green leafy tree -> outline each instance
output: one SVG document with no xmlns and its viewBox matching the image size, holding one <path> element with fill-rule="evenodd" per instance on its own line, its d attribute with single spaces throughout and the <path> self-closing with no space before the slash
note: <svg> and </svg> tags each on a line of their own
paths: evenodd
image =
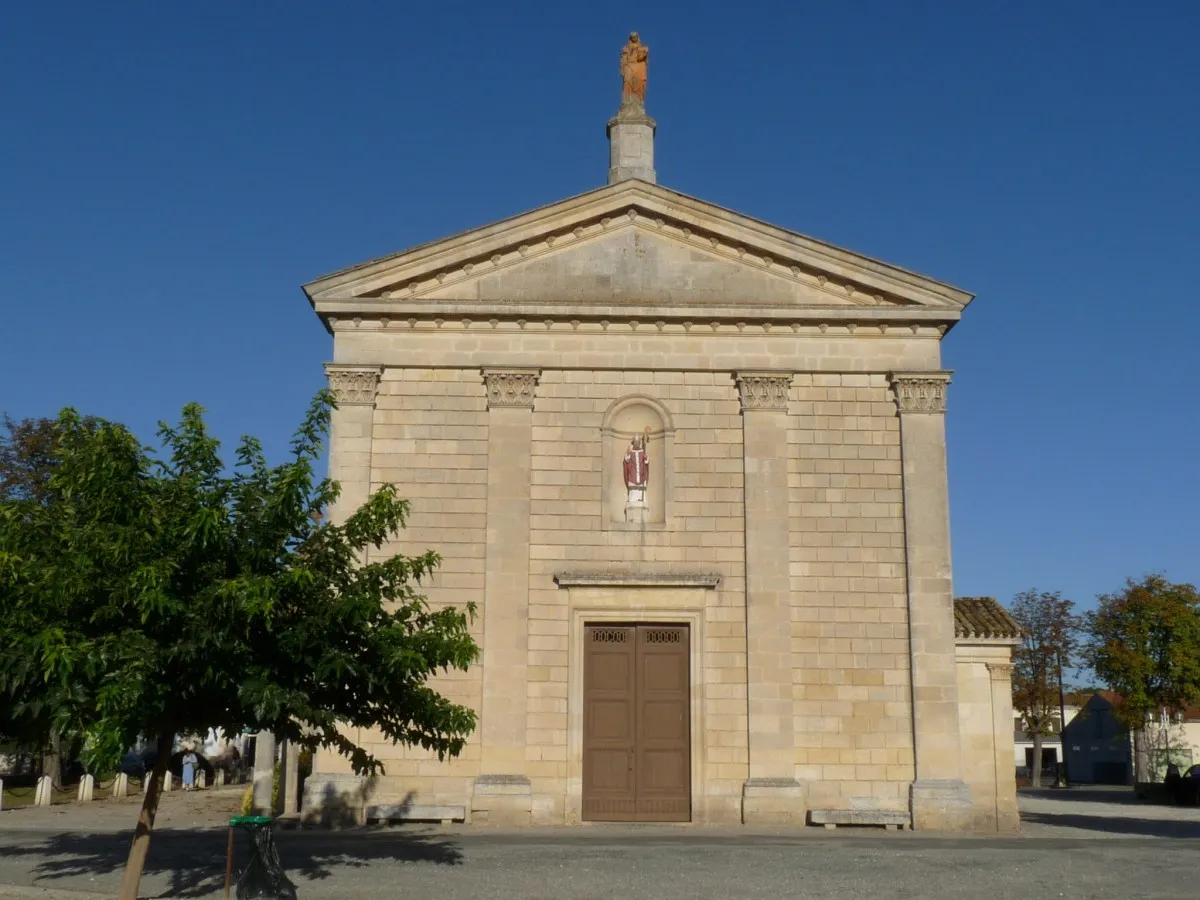
<svg viewBox="0 0 1200 900">
<path fill-rule="evenodd" d="M 20 499 L 46 504 L 52 496 L 50 478 L 57 464 L 59 443 L 57 420 L 49 418 L 28 418 L 14 421 L 6 412 L 0 422 L 0 502 Z M 18 745 L 41 752 L 42 771 L 58 782 L 61 775 L 60 737 L 50 728 L 48 707 L 35 701 L 29 704 L 22 715 L 17 716 L 12 699 L 0 694 L 0 740 L 6 739 Z M 90 417 L 82 419 L 85 428 L 95 428 L 99 420 Z"/>
<path fill-rule="evenodd" d="M 1114 713 L 1133 732 L 1138 781 L 1147 779 L 1146 726 L 1165 712 L 1169 714 L 1200 701 L 1200 596 L 1192 584 L 1173 584 L 1160 574 L 1151 574 L 1139 581 L 1129 578 L 1123 591 L 1098 597 L 1098 609 L 1086 616 L 1088 637 L 1086 657 L 1099 678 L 1122 697 Z"/>
<path fill-rule="evenodd" d="M 176 735 L 219 729 L 229 737 L 246 729 L 267 730 L 307 748 L 320 746 L 345 755 L 360 774 L 381 771 L 380 761 L 350 739 L 358 727 L 376 729 L 393 742 L 420 746 L 443 757 L 458 755 L 475 723 L 474 713 L 441 697 L 427 682 L 436 672 L 469 667 L 479 652 L 467 629 L 475 609 L 431 608 L 417 589 L 440 562 L 436 552 L 363 559 L 403 528 L 410 505 L 385 485 L 339 525 L 320 516 L 339 495 L 336 483 L 314 477 L 334 398 L 326 391 L 317 397 L 294 439 L 289 461 L 270 468 L 256 439 L 243 438 L 228 472 L 195 404 L 187 406 L 177 427 L 159 426 L 164 450 L 156 456 L 119 424 L 86 421 L 68 409 L 56 420 L 58 447 L 47 499 L 27 496 L 0 501 L 0 689 L 20 718 L 41 702 L 59 734 L 82 745 L 85 761 L 98 770 L 113 766 L 139 734 L 156 736 L 161 751 L 148 782 L 119 897 L 135 899 L 159 799 L 159 788 Z"/>
<path fill-rule="evenodd" d="M 1073 601 L 1062 598 L 1059 592 L 1041 592 L 1031 590 L 1016 594 L 1011 605 L 1011 614 L 1022 630 L 1022 643 L 1013 651 L 1013 708 L 1022 718 L 1025 729 L 1033 738 L 1033 763 L 1030 781 L 1033 787 L 1041 787 L 1041 762 L 1043 741 L 1064 723 L 1059 723 L 1063 671 L 1072 666 L 1079 644 L 1079 620 L 1073 613 Z"/>
</svg>

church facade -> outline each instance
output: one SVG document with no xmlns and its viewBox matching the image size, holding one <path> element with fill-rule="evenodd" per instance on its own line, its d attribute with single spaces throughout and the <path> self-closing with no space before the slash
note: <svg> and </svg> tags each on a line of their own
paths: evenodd
<svg viewBox="0 0 1200 900">
<path fill-rule="evenodd" d="M 422 752 L 355 735 L 386 763 L 386 776 L 360 780 L 334 755 L 318 753 L 304 793 L 307 816 L 337 802 L 361 818 L 548 824 L 605 821 L 888 824 L 933 829 L 1013 830 L 1017 827 L 1009 664 L 1016 628 L 992 600 L 953 601 L 944 420 L 950 374 L 941 367 L 941 340 L 973 298 L 956 288 L 658 186 L 653 161 L 654 124 L 635 95 L 608 125 L 611 159 L 608 185 L 503 221 L 323 277 L 304 288 L 333 341 L 331 475 L 343 485 L 335 521 L 388 481 L 413 503 L 409 528 L 380 553 L 437 549 L 445 562 L 426 590 L 433 604 L 476 602 L 481 659 L 470 671 L 438 678 L 438 690 L 478 711 L 479 726 L 460 758 L 442 763 Z"/>
</svg>

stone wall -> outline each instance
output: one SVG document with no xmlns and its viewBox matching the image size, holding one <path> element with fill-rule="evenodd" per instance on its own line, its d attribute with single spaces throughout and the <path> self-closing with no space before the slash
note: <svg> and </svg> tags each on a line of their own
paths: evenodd
<svg viewBox="0 0 1200 900">
<path fill-rule="evenodd" d="M 914 769 L 901 428 L 887 370 L 899 362 L 930 364 L 938 346 L 926 333 L 909 337 L 836 338 L 820 346 L 807 337 L 775 333 L 687 340 L 663 334 L 635 340 L 610 333 L 603 345 L 628 348 L 622 369 L 536 366 L 545 353 L 507 354 L 521 343 L 547 351 L 534 336 L 493 331 L 481 338 L 371 332 L 338 335 L 336 368 L 382 367 L 371 417 L 362 407 L 337 412 L 351 423 L 356 442 L 369 437 L 370 452 L 345 456 L 355 488 L 392 482 L 413 505 L 409 528 L 380 552 L 438 550 L 445 562 L 426 588 L 431 602 L 478 605 L 475 633 L 485 653 L 471 672 L 437 677 L 436 688 L 481 712 L 481 724 L 459 759 L 443 763 L 418 750 L 392 747 L 370 732 L 357 736 L 387 764 L 387 773 L 368 786 L 366 803 L 468 814 L 480 781 L 494 783 L 521 823 L 576 820 L 581 780 L 580 658 L 582 621 L 680 621 L 691 625 L 693 665 L 693 792 L 696 821 L 740 821 L 747 794 L 799 781 L 806 805 L 785 789 L 780 795 L 792 822 L 809 808 L 907 810 Z M 646 526 L 632 528 L 615 519 L 613 450 L 612 411 L 642 401 L 653 406 L 652 477 L 669 484 L 668 499 Z M 700 370 L 669 365 L 705 357 L 716 360 L 736 348 L 757 362 L 787 358 L 822 369 L 840 362 L 831 353 L 855 354 L 854 367 L 877 366 L 874 372 Z M 713 575 L 714 584 L 559 584 L 554 577 L 566 573 Z M 419 366 L 421 343 L 436 338 L 457 367 Z M 318 753 L 314 784 L 349 773 L 343 761 Z M 532 390 L 529 402 L 490 396 L 489 382 Z M 544 341 L 596 348 L 595 338 L 573 334 Z M 467 364 L 467 357 L 526 367 L 501 370 Z M 768 392 L 745 411 L 747 381 Z M 746 554 L 759 577 L 748 607 Z M 770 400 L 771 385 L 783 385 L 778 405 Z M 412 367 L 387 365 L 404 356 Z"/>
<path fill-rule="evenodd" d="M 1013 642 L 1009 640 L 971 641 L 960 639 L 957 648 L 957 678 L 959 697 L 959 718 L 964 778 L 970 789 L 972 803 L 970 825 L 974 831 L 1012 833 L 1019 831 L 1019 820 L 1016 797 L 1016 775 L 1013 763 L 1014 732 L 1011 693 L 1011 654 Z"/>
<path fill-rule="evenodd" d="M 793 387 L 790 452 L 792 630 L 795 665 L 794 682 L 798 778 L 808 784 L 810 808 L 908 809 L 908 786 L 914 780 L 911 697 L 905 568 L 903 498 L 898 415 L 885 375 L 798 374 Z"/>
</svg>

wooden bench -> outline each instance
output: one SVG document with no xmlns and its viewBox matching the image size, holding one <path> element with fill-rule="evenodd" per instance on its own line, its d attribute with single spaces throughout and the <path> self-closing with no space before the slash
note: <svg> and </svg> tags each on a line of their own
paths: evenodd
<svg viewBox="0 0 1200 900">
<path fill-rule="evenodd" d="M 871 809 L 840 809 L 828 810 L 814 809 L 809 812 L 810 823 L 814 825 L 822 825 L 827 829 L 834 829 L 838 826 L 882 826 L 886 829 L 900 830 L 912 824 L 909 812 Z"/>
</svg>

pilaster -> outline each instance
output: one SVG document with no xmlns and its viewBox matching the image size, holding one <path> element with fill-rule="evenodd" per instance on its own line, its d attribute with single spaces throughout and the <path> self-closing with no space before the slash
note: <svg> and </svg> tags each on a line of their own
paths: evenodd
<svg viewBox="0 0 1200 900">
<path fill-rule="evenodd" d="M 364 503 L 370 494 L 370 477 L 374 411 L 378 385 L 382 372 L 382 367 L 327 364 L 325 370 L 337 404 L 331 415 L 330 438 L 330 477 L 341 484 L 341 494 L 328 513 L 332 523 L 341 523 Z"/>
<path fill-rule="evenodd" d="M 743 821 L 749 824 L 804 823 L 806 813 L 803 786 L 795 781 L 794 705 L 792 694 L 792 668 L 789 555 L 790 534 L 787 465 L 788 404 L 792 375 L 785 372 L 737 372 L 736 377 L 743 418 L 748 716 L 749 720 L 749 777 L 743 788 Z"/>
<path fill-rule="evenodd" d="M 969 825 L 971 811 L 970 790 L 962 779 L 962 770 L 953 608 L 945 429 L 946 392 L 952 373 L 944 371 L 892 372 L 891 381 L 900 417 L 910 650 L 916 779 L 910 789 L 914 829 L 956 830 Z"/>
<path fill-rule="evenodd" d="M 488 412 L 487 534 L 482 642 L 483 688 L 480 723 L 481 767 L 473 792 L 472 821 L 505 824 L 530 824 L 532 800 L 529 780 L 524 775 L 526 764 L 527 683 L 532 424 L 532 415 L 539 371 L 535 369 L 483 369 Z"/>
<path fill-rule="evenodd" d="M 995 802 L 996 831 L 1006 833 L 1015 833 L 1021 830 L 1017 803 L 1015 779 L 1006 776 L 1012 769 L 1014 756 L 1012 690 L 1012 676 L 1013 666 L 1009 663 L 987 663 L 991 686 L 992 716 L 992 732 L 994 736 L 994 761 L 996 774 Z"/>
</svg>

